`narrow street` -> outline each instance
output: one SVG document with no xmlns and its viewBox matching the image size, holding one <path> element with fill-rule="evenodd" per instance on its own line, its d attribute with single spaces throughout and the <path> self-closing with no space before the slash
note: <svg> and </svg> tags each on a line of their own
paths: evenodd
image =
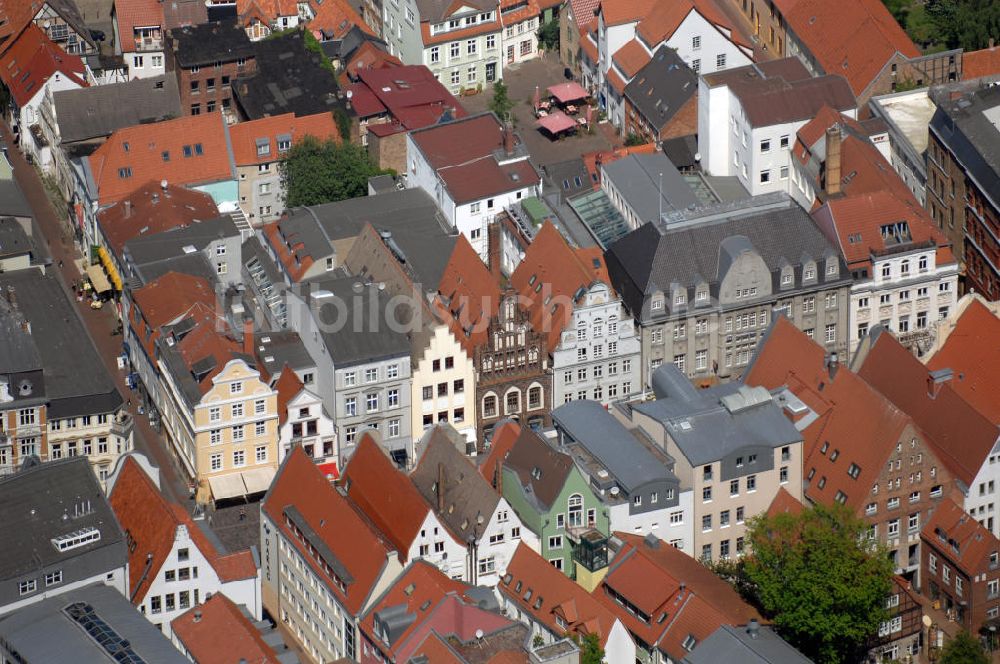
<svg viewBox="0 0 1000 664">
<path fill-rule="evenodd" d="M 138 413 L 138 398 L 134 398 L 125 381 L 125 372 L 118 368 L 118 359 L 122 351 L 122 335 L 112 334 L 118 322 L 112 306 L 93 311 L 85 300 L 77 305 L 77 312 L 105 365 L 122 395 L 129 402 L 128 409 L 135 420 L 134 449 L 143 454 L 160 470 L 161 490 L 178 503 L 188 505 L 188 485 L 179 473 L 168 451 L 165 439 L 150 427 L 147 417 Z M 34 167 L 28 164 L 14 145 L 9 127 L 3 122 L 2 132 L 16 180 L 34 213 L 36 225 L 42 233 L 53 261 L 50 271 L 56 273 L 70 301 L 75 302 L 69 283 L 82 279 L 75 262 L 79 257 L 65 221 L 58 219 L 50 203 L 43 184 Z"/>
</svg>

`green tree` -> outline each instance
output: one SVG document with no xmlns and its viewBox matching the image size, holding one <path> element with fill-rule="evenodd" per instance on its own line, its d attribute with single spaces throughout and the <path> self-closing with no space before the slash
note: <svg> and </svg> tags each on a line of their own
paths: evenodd
<svg viewBox="0 0 1000 664">
<path fill-rule="evenodd" d="M 805 509 L 799 514 L 784 513 L 773 516 L 761 515 L 751 521 L 746 535 L 753 553 L 746 559 L 745 574 L 758 603 L 786 639 L 814 661 L 831 664 L 860 661 L 868 641 L 887 617 L 885 599 L 890 590 L 893 567 L 885 551 L 867 538 L 867 525 L 842 504 L 829 507 L 821 505 Z"/>
<path fill-rule="evenodd" d="M 497 80 L 493 85 L 493 97 L 488 107 L 503 121 L 508 118 L 514 103 L 510 100 L 507 87 L 502 80 Z"/>
<path fill-rule="evenodd" d="M 581 640 L 579 644 L 581 652 L 580 660 L 580 664 L 602 664 L 604 659 L 605 653 L 601 646 L 598 635 L 591 633 L 585 635 Z"/>
<path fill-rule="evenodd" d="M 369 178 L 384 172 L 372 162 L 363 146 L 346 142 L 338 143 L 330 139 L 322 142 L 310 135 L 293 145 L 279 166 L 282 182 L 286 190 L 286 206 L 291 207 L 332 202 L 365 195 Z"/>
<path fill-rule="evenodd" d="M 627 148 L 628 147 L 643 145 L 646 143 L 646 140 L 641 136 L 631 131 L 626 137 L 624 144 Z"/>
<path fill-rule="evenodd" d="M 989 659 L 980 642 L 973 637 L 968 632 L 962 631 L 946 643 L 938 660 L 939 664 L 989 664 Z"/>
<path fill-rule="evenodd" d="M 550 20 L 540 26 L 537 32 L 537 36 L 539 43 L 545 50 L 552 51 L 558 51 L 560 42 L 560 28 L 557 20 Z"/>
</svg>

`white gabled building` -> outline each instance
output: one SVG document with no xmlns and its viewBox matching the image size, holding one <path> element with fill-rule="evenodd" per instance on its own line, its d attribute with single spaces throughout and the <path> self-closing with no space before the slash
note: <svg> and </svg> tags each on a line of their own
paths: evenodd
<svg viewBox="0 0 1000 664">
<path fill-rule="evenodd" d="M 712 176 L 736 176 L 747 191 L 755 196 L 776 191 L 792 192 L 792 152 L 798 130 L 814 118 L 825 105 L 853 119 L 857 117 L 857 102 L 846 80 L 842 76 L 828 75 L 813 78 L 797 58 L 785 58 L 702 76 L 699 81 L 698 102 L 698 147 L 704 171 Z"/>
<path fill-rule="evenodd" d="M 431 503 L 433 510 L 455 537 L 466 544 L 466 563 L 468 574 L 465 580 L 475 585 L 495 586 L 504 575 L 518 545 L 522 542 L 537 551 L 538 541 L 534 533 L 523 526 L 518 516 L 503 497 L 486 481 L 465 455 L 465 438 L 450 426 L 446 424 L 433 427 L 419 444 L 424 452 L 410 478 L 424 499 Z"/>
<path fill-rule="evenodd" d="M 274 386 L 278 394 L 278 460 L 280 464 L 294 447 L 301 447 L 306 453 L 326 474 L 334 477 L 347 460 L 341 459 L 335 422 L 328 414 L 321 398 L 305 387 L 292 370 L 286 365 Z"/>
<path fill-rule="evenodd" d="M 598 101 L 616 127 L 624 127 L 624 88 L 660 46 L 665 45 L 674 50 L 695 73 L 710 73 L 751 64 L 753 50 L 732 27 L 728 18 L 718 10 L 714 4 L 705 0 L 679 0 L 651 3 L 628 0 L 613 0 L 599 5 L 597 29 L 597 79 Z"/>
<path fill-rule="evenodd" d="M 542 192 L 541 178 L 530 160 L 527 149 L 510 127 L 504 127 L 493 113 L 487 112 L 414 131 L 407 135 L 407 187 L 421 187 L 434 199 L 451 226 L 464 235 L 483 260 L 487 258 L 487 226 L 501 212 L 530 196 L 540 196 Z"/>
<path fill-rule="evenodd" d="M 129 555 L 129 580 L 127 596 L 143 615 L 169 637 L 171 633 L 170 622 L 179 615 L 207 600 L 211 595 L 221 592 L 238 605 L 243 605 L 256 620 L 261 618 L 261 594 L 258 553 L 252 549 L 228 553 L 221 553 L 181 505 L 170 503 L 160 490 L 157 472 L 151 471 L 145 457 L 129 455 L 109 482 L 110 503 L 125 534 Z"/>
</svg>

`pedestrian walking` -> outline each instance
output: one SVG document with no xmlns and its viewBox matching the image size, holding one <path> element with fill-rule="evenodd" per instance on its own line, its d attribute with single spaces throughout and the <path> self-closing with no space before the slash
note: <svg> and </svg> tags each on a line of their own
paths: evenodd
<svg viewBox="0 0 1000 664">
<path fill-rule="evenodd" d="M 62 269 L 64 264 L 62 259 L 61 258 L 58 262 L 58 266 L 61 270 Z"/>
<path fill-rule="evenodd" d="M 127 403 L 127 407 L 130 408 L 131 408 L 132 404 L 131 398 L 128 398 Z"/>
</svg>

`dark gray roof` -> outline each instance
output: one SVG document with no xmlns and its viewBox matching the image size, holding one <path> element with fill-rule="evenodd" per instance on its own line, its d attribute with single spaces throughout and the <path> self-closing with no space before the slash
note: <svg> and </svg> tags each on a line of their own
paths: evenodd
<svg viewBox="0 0 1000 664">
<path fill-rule="evenodd" d="M 202 252 L 191 253 L 164 259 L 154 262 L 134 266 L 137 274 L 137 283 L 129 285 L 135 289 L 155 280 L 169 272 L 176 272 L 204 278 L 211 284 L 216 284 L 218 280 L 218 275 L 206 256 Z"/>
<path fill-rule="evenodd" d="M 60 284 L 52 275 L 42 275 L 36 269 L 0 274 L 0 292 L 7 294 L 13 293 L 19 310 L 30 323 L 32 340 L 43 363 L 45 390 L 49 401 L 48 414 L 51 419 L 86 414 L 111 413 L 121 405 L 122 398 L 110 377 L 77 313 Z"/>
<path fill-rule="evenodd" d="M 218 61 L 231 62 L 241 58 L 252 58 L 255 50 L 244 29 L 234 21 L 219 21 L 181 27 L 170 30 L 169 37 L 174 47 L 174 56 L 179 66 L 185 68 L 197 65 L 211 65 Z"/>
<path fill-rule="evenodd" d="M 346 104 L 337 97 L 337 84 L 333 74 L 322 65 L 324 55 L 306 49 L 301 32 L 295 31 L 278 37 L 254 42 L 252 47 L 256 58 L 256 72 L 250 75 L 238 78 L 232 88 L 238 105 L 246 117 L 251 120 L 290 112 L 300 117 L 334 110 L 338 106 L 346 111 Z"/>
<path fill-rule="evenodd" d="M 368 222 L 381 233 L 389 233 L 414 281 L 436 291 L 457 237 L 450 229 L 435 202 L 422 188 L 412 188 L 292 210 L 278 222 L 280 231 L 285 238 L 303 243 L 305 252 L 315 259 L 330 254 L 332 242 L 358 236 Z"/>
<path fill-rule="evenodd" d="M 572 159 L 548 164 L 542 167 L 550 185 L 559 192 L 560 200 L 564 200 L 582 193 L 592 191 L 594 184 L 582 158 L 577 157 Z"/>
<path fill-rule="evenodd" d="M 31 239 L 25 231 L 20 222 L 13 218 L 9 217 L 0 217 L 0 258 L 19 256 L 32 253 L 34 245 Z"/>
<path fill-rule="evenodd" d="M 992 197 L 994 203 L 1000 205 L 1000 87 L 995 86 L 965 94 L 957 99 L 936 100 L 938 105 L 930 124 L 931 129 L 952 152 L 983 191 Z"/>
<path fill-rule="evenodd" d="M 649 482 L 665 479 L 676 479 L 673 473 L 619 421 L 598 402 L 587 400 L 574 400 L 552 411 L 551 415 L 558 430 L 564 433 L 576 443 L 582 446 L 609 471 L 628 493 Z"/>
<path fill-rule="evenodd" d="M 86 457 L 77 456 L 28 467 L 0 480 L 0 519 L 6 532 L 17 535 L 0 538 L 0 578 L 5 582 L 51 565 L 57 565 L 74 558 L 100 550 L 106 558 L 101 568 L 108 571 L 125 566 L 127 555 L 123 533 Z M 51 540 L 85 529 L 97 529 L 100 533 L 100 539 L 60 552 Z"/>
<path fill-rule="evenodd" d="M 711 296 L 717 298 L 719 285 L 734 251 L 749 247 L 755 249 L 772 272 L 774 294 L 790 292 L 779 287 L 781 268 L 788 263 L 796 268 L 796 284 L 801 283 L 801 270 L 806 256 L 819 263 L 829 255 L 841 255 L 815 225 L 808 214 L 784 194 L 778 193 L 666 216 L 663 224 L 644 224 L 613 244 L 605 254 L 613 285 L 636 315 L 642 312 L 646 296 L 658 291 L 669 292 L 672 283 L 691 290 L 702 280 L 708 283 Z M 834 283 L 849 282 L 849 274 L 841 257 L 840 271 Z M 671 308 L 669 301 L 664 308 L 664 316 Z M 818 269 L 820 279 L 826 274 Z"/>
<path fill-rule="evenodd" d="M 529 427 L 524 426 L 503 462 L 504 468 L 508 468 L 515 472 L 527 496 L 541 512 L 548 512 L 561 491 L 574 467 L 574 462 L 570 456 L 553 448 L 537 433 Z"/>
<path fill-rule="evenodd" d="M 240 232 L 230 216 L 224 215 L 214 219 L 203 221 L 194 221 L 190 224 L 159 233 L 136 237 L 125 244 L 125 253 L 132 264 L 136 266 L 145 266 L 192 254 L 196 251 L 201 251 L 212 242 L 223 238 L 238 237 Z"/>
<path fill-rule="evenodd" d="M 309 354 L 298 333 L 293 330 L 278 330 L 257 333 L 254 342 L 255 352 L 259 361 L 258 364 L 275 378 L 286 365 L 294 371 L 315 367 L 316 363 Z"/>
<path fill-rule="evenodd" d="M 770 627 L 759 626 L 756 631 L 756 638 L 751 638 L 748 627 L 740 626 L 722 625 L 683 659 L 683 664 L 717 664 L 723 662 L 738 662 L 742 664 L 811 664 L 811 660 L 781 638 Z"/>
<path fill-rule="evenodd" d="M 162 75 L 154 77 L 133 79 L 127 82 L 54 92 L 53 96 L 60 137 L 63 144 L 109 136 L 117 129 L 181 116 L 176 77 Z"/>
<path fill-rule="evenodd" d="M 464 453 L 466 440 L 448 424 L 439 424 L 429 431 L 421 443 L 425 450 L 411 476 L 411 480 L 448 528 L 463 541 L 471 535 L 481 536 L 500 502 L 500 496 L 478 471 Z M 443 490 L 441 501 L 445 509 L 438 510 L 439 500 L 438 492 Z M 444 479 L 442 487 L 439 481 L 442 474 Z"/>
<path fill-rule="evenodd" d="M 15 180 L 11 179 L 0 179 L 0 216 L 8 216 L 32 218 L 34 215 L 32 210 Z"/>
<path fill-rule="evenodd" d="M 684 105 L 696 95 L 698 88 L 698 77 L 677 54 L 675 50 L 663 44 L 653 55 L 650 61 L 638 71 L 625 88 L 624 95 L 656 131 L 662 129 Z"/>
<path fill-rule="evenodd" d="M 0 345 L 0 374 L 14 374 L 42 370 L 43 365 L 29 328 L 27 319 L 19 309 L 11 306 L 6 290 L 0 293 L 0 337 L 3 341 Z M 44 383 L 40 380 L 38 385 L 32 385 L 32 396 L 36 393 L 44 394 Z M 16 386 L 11 386 L 11 396 L 17 396 Z"/>
<path fill-rule="evenodd" d="M 602 177 L 612 183 L 622 197 L 635 212 L 643 222 L 658 220 L 661 212 L 665 213 L 697 206 L 701 203 L 679 172 L 664 154 L 659 152 L 650 154 L 633 154 L 602 166 Z"/>
<path fill-rule="evenodd" d="M 698 154 L 697 135 L 689 135 L 668 139 L 662 142 L 662 149 L 664 153 L 677 168 L 682 170 L 696 168 L 699 164 L 699 160 L 695 158 Z"/>
<path fill-rule="evenodd" d="M 692 466 L 697 466 L 717 461 L 744 447 L 761 446 L 779 447 L 802 441 L 802 436 L 774 402 L 766 389 L 758 387 L 751 388 L 739 383 L 730 383 L 699 391 L 685 391 L 680 383 L 688 381 L 673 363 L 665 363 L 655 371 L 653 381 L 660 388 L 667 384 L 673 384 L 679 388 L 656 400 L 635 405 L 634 410 L 648 416 L 662 425 Z M 658 374 L 674 374 L 667 378 Z"/>
<path fill-rule="evenodd" d="M 27 606 L 0 618 L 0 637 L 10 650 L 19 653 L 24 662 L 76 662 L 82 664 L 94 664 L 116 662 L 144 662 L 150 664 L 185 664 L 189 662 L 161 631 L 135 609 L 127 599 L 112 587 L 102 584 L 93 584 L 48 598 L 40 602 Z M 75 620 L 68 609 L 71 605 L 75 609 L 90 607 L 93 613 L 85 616 L 96 620 Z M 110 641 L 111 652 L 93 637 L 88 634 L 88 629 L 98 628 L 100 637 Z M 123 658 L 129 651 L 139 660 Z M 112 652 L 120 652 L 116 658 Z"/>
<path fill-rule="evenodd" d="M 304 282 L 301 295 L 314 314 L 320 327 L 324 343 L 336 368 L 340 368 L 397 357 L 410 355 L 410 343 L 407 334 L 387 324 L 385 313 L 389 310 L 389 295 L 375 283 L 367 284 L 359 277 L 348 277 L 320 278 Z"/>
</svg>

